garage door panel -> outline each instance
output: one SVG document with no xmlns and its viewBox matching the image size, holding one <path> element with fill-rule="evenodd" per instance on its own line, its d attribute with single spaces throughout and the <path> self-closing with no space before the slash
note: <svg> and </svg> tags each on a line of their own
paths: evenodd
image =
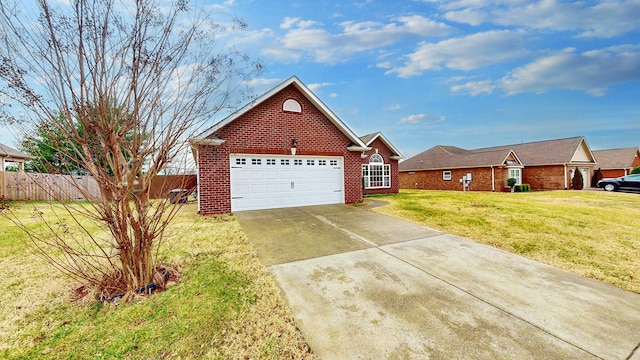
<svg viewBox="0 0 640 360">
<path fill-rule="evenodd" d="M 254 155 L 232 155 L 230 159 L 231 167 L 231 193 L 232 211 L 313 205 L 344 203 L 343 185 L 344 181 L 344 176 L 342 168 L 343 159 L 339 157 L 322 157 Z"/>
</svg>

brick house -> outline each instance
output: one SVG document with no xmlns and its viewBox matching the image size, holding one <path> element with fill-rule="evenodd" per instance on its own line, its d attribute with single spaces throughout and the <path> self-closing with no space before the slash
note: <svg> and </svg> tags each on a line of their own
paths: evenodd
<svg viewBox="0 0 640 360">
<path fill-rule="evenodd" d="M 353 203 L 362 201 L 364 192 L 363 165 L 368 165 L 367 181 L 371 191 L 384 191 L 395 188 L 397 193 L 397 163 L 400 153 L 379 133 L 369 139 L 371 146 L 357 136 L 314 94 L 295 76 L 283 82 L 189 141 L 195 154 L 198 171 L 198 209 L 200 214 L 226 213 L 236 211 L 340 203 Z"/>
<path fill-rule="evenodd" d="M 399 189 L 398 168 L 398 160 L 401 159 L 400 152 L 382 133 L 378 132 L 360 137 L 364 144 L 371 149 L 362 153 L 363 162 L 362 166 L 363 170 L 363 190 L 365 195 L 375 194 L 398 193 Z"/>
<path fill-rule="evenodd" d="M 612 149 L 602 150 L 594 150 L 593 153 L 598 163 L 596 169 L 601 171 L 604 178 L 614 178 L 628 175 L 633 168 L 640 166 L 640 148 L 635 147 L 633 148 Z"/>
<path fill-rule="evenodd" d="M 529 184 L 533 190 L 552 190 L 567 189 L 571 187 L 571 180 L 576 169 L 582 172 L 585 187 L 589 187 L 591 177 L 596 161 L 584 137 L 569 138 L 468 150 L 450 146 L 436 146 L 399 164 L 399 173 L 400 187 L 410 189 L 449 190 L 463 190 L 463 185 L 460 181 L 464 176 L 471 175 L 467 189 L 479 191 L 510 191 L 507 185 L 507 178 L 515 178 L 518 184 Z"/>
</svg>

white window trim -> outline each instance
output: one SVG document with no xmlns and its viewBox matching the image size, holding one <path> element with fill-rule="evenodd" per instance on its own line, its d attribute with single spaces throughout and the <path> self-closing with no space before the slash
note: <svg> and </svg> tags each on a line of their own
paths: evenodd
<svg viewBox="0 0 640 360">
<path fill-rule="evenodd" d="M 376 163 L 372 163 L 368 164 L 362 164 L 362 173 L 364 185 L 364 189 L 376 189 L 391 188 L 391 169 L 390 164 Z M 371 186 L 372 180 L 372 175 L 371 177 L 372 167 L 374 170 L 372 171 L 380 171 L 380 175 L 376 174 L 373 179 L 380 179 L 375 182 L 376 186 Z M 375 169 L 379 167 L 379 170 Z"/>
<path fill-rule="evenodd" d="M 302 109 L 300 104 L 297 100 L 293 99 L 287 99 L 283 104 L 283 111 L 298 113 L 302 113 Z"/>
<path fill-rule="evenodd" d="M 452 172 L 450 171 L 443 171 L 442 176 L 444 181 L 450 181 L 452 178 Z"/>
<path fill-rule="evenodd" d="M 521 185 L 522 183 L 522 167 L 509 167 L 508 170 L 508 178 L 512 178 L 512 177 L 516 179 L 516 184 L 514 185 Z M 511 172 L 513 170 L 518 170 L 518 176 L 516 177 L 510 176 L 512 175 Z"/>
</svg>

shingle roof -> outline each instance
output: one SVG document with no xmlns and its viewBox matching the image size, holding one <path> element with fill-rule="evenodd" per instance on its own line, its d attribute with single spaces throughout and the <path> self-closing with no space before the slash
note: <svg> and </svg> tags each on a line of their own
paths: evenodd
<svg viewBox="0 0 640 360">
<path fill-rule="evenodd" d="M 13 159 L 24 160 L 32 158 L 28 155 L 15 149 L 0 143 L 0 157 L 12 158 Z"/>
<path fill-rule="evenodd" d="M 640 152 L 640 148 L 635 147 L 633 148 L 610 149 L 604 150 L 594 150 L 593 153 L 599 165 L 600 169 L 630 169 L 635 157 Z"/>
<path fill-rule="evenodd" d="M 442 146 L 438 145 L 399 164 L 399 171 L 434 169 L 468 167 L 491 166 L 498 166 L 503 164 L 511 152 L 511 149 L 502 149 L 483 151 L 479 148 L 476 152 L 448 146 Z"/>
<path fill-rule="evenodd" d="M 469 167 L 494 166 L 502 165 L 511 150 L 524 166 L 568 164 L 572 162 L 579 147 L 585 142 L 586 151 L 589 151 L 583 136 L 562 139 L 542 141 L 467 150 L 452 146 L 436 146 L 401 163 L 399 167 L 400 171 Z"/>
<path fill-rule="evenodd" d="M 371 133 L 373 134 L 369 134 L 362 136 L 360 136 L 360 139 L 366 144 L 375 138 L 379 133 Z"/>
<path fill-rule="evenodd" d="M 585 140 L 582 136 L 568 138 L 525 143 L 501 146 L 490 148 L 485 148 L 485 150 L 492 149 L 513 149 L 525 166 L 542 165 L 551 165 L 566 164 L 571 162 L 578 148 Z"/>
<path fill-rule="evenodd" d="M 394 156 L 398 159 L 402 157 L 401 153 L 384 135 L 380 132 L 375 132 L 377 133 L 368 134 L 360 137 L 360 139 L 367 147 L 375 140 L 379 138 L 387 147 L 392 152 Z"/>
</svg>

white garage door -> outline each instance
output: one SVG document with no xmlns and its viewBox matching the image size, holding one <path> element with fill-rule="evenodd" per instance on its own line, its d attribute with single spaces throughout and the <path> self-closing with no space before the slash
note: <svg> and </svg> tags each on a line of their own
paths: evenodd
<svg viewBox="0 0 640 360">
<path fill-rule="evenodd" d="M 343 157 L 304 156 L 260 155 L 231 155 L 230 159 L 231 193 L 231 205 L 232 211 L 252 210 L 328 204 L 344 203 L 344 174 Z"/>
</svg>

